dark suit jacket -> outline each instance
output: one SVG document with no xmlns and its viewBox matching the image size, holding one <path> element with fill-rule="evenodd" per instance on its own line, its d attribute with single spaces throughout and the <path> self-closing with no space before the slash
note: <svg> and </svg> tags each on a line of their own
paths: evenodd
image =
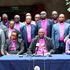
<svg viewBox="0 0 70 70">
<path fill-rule="evenodd" d="M 35 48 L 38 47 L 36 45 L 39 41 L 39 36 L 36 36 L 32 41 L 32 42 L 28 50 L 31 51 L 32 51 L 33 54 L 35 52 Z M 47 37 L 44 37 L 45 43 L 46 41 L 46 46 L 48 50 L 48 52 L 51 52 L 52 54 L 51 50 L 53 50 L 53 45 L 51 39 Z"/>
<path fill-rule="evenodd" d="M 55 23 L 53 19 L 49 19 L 52 25 L 55 24 L 59 23 L 58 22 L 57 20 Z"/>
<path fill-rule="evenodd" d="M 50 20 L 48 18 L 47 30 L 47 37 L 51 37 L 52 25 Z M 37 33 L 38 31 L 42 26 L 41 25 L 41 24 L 41 20 L 37 22 Z"/>
<path fill-rule="evenodd" d="M 28 43 L 27 38 L 27 31 L 26 24 L 19 30 L 21 30 L 20 33 L 21 31 L 21 36 L 24 41 L 25 47 L 28 48 L 28 44 L 27 41 Z M 36 26 L 32 24 L 31 25 L 31 35 L 32 39 L 36 36 L 37 32 L 36 30 Z"/>
<path fill-rule="evenodd" d="M 22 54 L 24 51 L 24 42 L 23 44 L 22 40 L 18 40 L 18 42 L 16 44 L 16 51 L 10 51 L 10 49 L 12 45 L 12 41 L 8 39 L 6 42 L 4 49 L 5 55 L 6 53 L 13 54 Z"/>
<path fill-rule="evenodd" d="M 5 24 L 2 20 L 1 24 L 5 25 L 7 28 L 9 28 L 9 20 L 7 25 L 6 26 Z"/>
</svg>

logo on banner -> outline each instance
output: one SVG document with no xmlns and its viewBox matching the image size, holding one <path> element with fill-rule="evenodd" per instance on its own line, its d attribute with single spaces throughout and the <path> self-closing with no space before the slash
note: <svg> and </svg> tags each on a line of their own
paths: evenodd
<svg viewBox="0 0 70 70">
<path fill-rule="evenodd" d="M 34 69 L 35 70 L 40 70 L 40 67 L 39 66 L 35 66 Z"/>
</svg>

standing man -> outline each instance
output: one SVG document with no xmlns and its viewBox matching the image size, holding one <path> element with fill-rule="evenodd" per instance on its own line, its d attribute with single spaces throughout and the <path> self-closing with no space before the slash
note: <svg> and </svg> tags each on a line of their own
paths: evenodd
<svg viewBox="0 0 70 70">
<path fill-rule="evenodd" d="M 19 15 L 15 15 L 14 18 L 14 23 L 15 21 L 14 28 L 15 29 L 19 32 L 19 36 L 18 36 L 21 40 L 21 37 L 20 30 L 22 26 L 23 26 L 25 25 L 21 22 L 20 21 L 20 16 Z"/>
<path fill-rule="evenodd" d="M 8 16 L 5 12 L 2 16 L 2 20 L 4 20 L 0 23 L 6 26 L 8 29 L 9 27 L 9 23 Z"/>
<path fill-rule="evenodd" d="M 32 18 L 32 17 L 31 13 L 26 13 L 26 17 L 29 16 Z M 31 23 L 31 24 L 36 25 L 36 22 L 32 20 Z"/>
<path fill-rule="evenodd" d="M 32 40 L 36 35 L 37 31 L 36 33 L 36 26 L 32 24 L 31 23 L 32 19 L 31 21 L 31 16 L 26 16 L 26 19 L 25 24 L 21 29 L 21 36 L 24 42 L 25 48 L 26 50 L 25 51 L 27 51 L 27 49 L 28 49 L 30 44 Z"/>
<path fill-rule="evenodd" d="M 20 29 L 24 24 L 20 22 L 20 16 L 19 15 L 15 15 L 14 17 L 14 21 L 15 23 L 14 28 L 20 32 Z"/>
<path fill-rule="evenodd" d="M 45 31 L 45 35 L 49 37 L 51 37 L 52 26 L 50 21 L 47 17 L 47 13 L 44 11 L 43 10 L 40 14 L 41 20 L 37 22 L 37 31 L 41 28 L 43 28 Z"/>
<path fill-rule="evenodd" d="M 56 11 L 52 11 L 52 16 L 51 23 L 54 24 L 58 23 L 58 12 Z"/>
<path fill-rule="evenodd" d="M 35 18 L 34 16 L 35 20 L 36 24 L 40 19 L 40 14 L 35 14 Z"/>
<path fill-rule="evenodd" d="M 58 23 L 53 25 L 52 32 L 52 39 L 54 46 L 54 47 L 56 51 L 55 53 L 60 54 L 64 52 L 65 52 L 65 46 L 64 39 L 70 32 L 70 25 L 64 22 L 65 18 L 65 15 L 64 14 L 60 14 L 58 18 L 59 23 L 58 21 Z"/>
</svg>

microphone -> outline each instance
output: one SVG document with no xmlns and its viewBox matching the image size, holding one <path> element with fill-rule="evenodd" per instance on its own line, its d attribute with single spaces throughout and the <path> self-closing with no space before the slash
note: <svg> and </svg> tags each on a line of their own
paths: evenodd
<svg viewBox="0 0 70 70">
<path fill-rule="evenodd" d="M 43 44 L 45 43 L 41 44 L 42 48 L 42 53 L 44 57 L 44 48 L 45 44 Z"/>
<path fill-rule="evenodd" d="M 48 53 L 47 55 L 48 57 L 52 57 L 51 53 Z"/>
<path fill-rule="evenodd" d="M 44 48 L 42 54 L 43 52 L 43 57 L 44 55 Z"/>
<path fill-rule="evenodd" d="M 37 52 L 39 47 L 37 46 L 36 45 L 35 53 L 37 56 Z"/>
<path fill-rule="evenodd" d="M 35 51 L 35 55 L 37 55 L 37 52 L 39 48 L 39 43 L 37 43 L 36 46 Z"/>
</svg>

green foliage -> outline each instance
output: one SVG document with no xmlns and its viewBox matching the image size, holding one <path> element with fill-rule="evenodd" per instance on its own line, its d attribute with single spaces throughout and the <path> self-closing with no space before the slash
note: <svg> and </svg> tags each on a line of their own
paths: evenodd
<svg viewBox="0 0 70 70">
<path fill-rule="evenodd" d="M 70 0 L 66 0 L 66 4 L 68 7 L 67 11 L 70 12 Z"/>
</svg>

